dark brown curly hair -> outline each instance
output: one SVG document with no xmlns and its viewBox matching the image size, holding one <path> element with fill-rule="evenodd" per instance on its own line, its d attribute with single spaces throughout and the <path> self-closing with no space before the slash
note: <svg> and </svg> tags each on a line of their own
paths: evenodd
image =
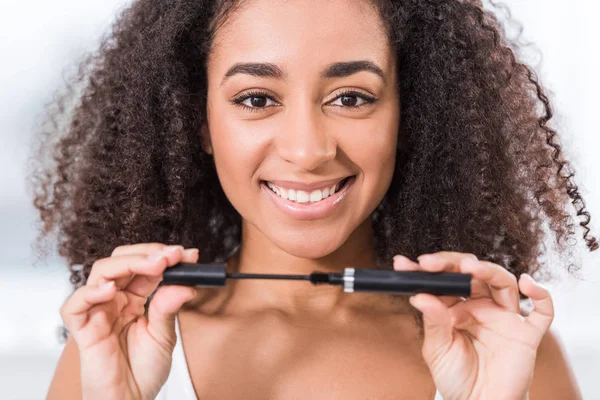
<svg viewBox="0 0 600 400">
<path fill-rule="evenodd" d="M 379 10 L 396 53 L 399 95 L 402 108 L 395 170 L 390 188 L 372 216 L 379 268 L 391 269 L 391 256 L 401 253 L 413 259 L 419 254 L 447 250 L 472 253 L 483 259 L 500 264 L 518 277 L 524 271 L 544 279 L 545 234 L 553 233 L 561 258 L 574 243 L 576 217 L 589 251 L 598 249 L 598 240 L 589 234 L 590 215 L 574 181 L 574 173 L 563 153 L 557 133 L 549 124 L 554 110 L 533 69 L 518 60 L 518 42 L 508 39 L 496 15 L 476 0 L 371 0 Z M 206 120 L 207 75 L 204 65 L 216 32 L 236 8 L 248 1 L 234 0 L 137 0 L 121 11 L 110 32 L 103 37 L 98 50 L 86 56 L 52 103 L 48 104 L 34 153 L 29 177 L 35 205 L 41 216 L 41 232 L 36 243 L 43 254 L 47 237 L 55 235 L 59 254 L 67 260 L 74 288 L 85 284 L 94 260 L 109 256 L 117 245 L 154 241 L 200 248 L 200 262 L 224 261 L 240 246 L 241 218 L 220 187 L 212 157 L 201 150 L 200 127 Z"/>
</svg>

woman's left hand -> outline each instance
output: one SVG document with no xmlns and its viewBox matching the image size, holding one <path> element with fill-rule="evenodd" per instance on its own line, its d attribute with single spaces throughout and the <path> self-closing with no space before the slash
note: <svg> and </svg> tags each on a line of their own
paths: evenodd
<svg viewBox="0 0 600 400">
<path fill-rule="evenodd" d="M 549 291 L 526 274 L 522 274 L 518 284 L 516 277 L 506 269 L 496 264 L 481 260 L 472 254 L 453 252 L 438 252 L 418 257 L 418 264 L 401 255 L 394 256 L 394 270 L 417 270 L 431 272 L 455 272 L 472 274 L 472 294 L 468 299 L 454 296 L 438 296 L 422 293 L 412 296 L 410 300 L 411 305 L 423 313 L 424 339 L 422 354 L 430 370 L 438 390 L 445 400 L 466 400 L 485 399 L 520 400 L 527 399 L 533 374 L 537 350 L 542 338 L 548 330 L 554 318 L 554 307 Z M 526 318 L 520 314 L 519 291 L 532 299 L 534 309 Z"/>
</svg>

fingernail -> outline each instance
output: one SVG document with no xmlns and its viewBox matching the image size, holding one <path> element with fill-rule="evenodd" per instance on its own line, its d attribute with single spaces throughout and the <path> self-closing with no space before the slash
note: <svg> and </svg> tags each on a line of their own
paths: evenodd
<svg viewBox="0 0 600 400">
<path fill-rule="evenodd" d="M 163 250 L 164 253 L 172 253 L 178 251 L 184 251 L 184 247 L 180 245 L 170 245 L 163 248 Z"/>
<path fill-rule="evenodd" d="M 430 254 L 425 254 L 418 256 L 417 259 L 420 262 L 424 260 L 429 261 L 433 260 L 435 257 L 434 255 Z"/>
<path fill-rule="evenodd" d="M 155 262 L 159 260 L 164 257 L 164 254 L 161 252 L 157 252 L 159 253 L 155 253 L 147 255 L 147 259 L 152 262 Z"/>
<path fill-rule="evenodd" d="M 115 282 L 113 281 L 107 281 L 109 282 L 104 282 L 101 284 L 100 285 L 100 289 L 103 290 L 108 290 L 115 286 Z"/>
<path fill-rule="evenodd" d="M 470 256 L 465 259 L 465 264 L 463 265 L 470 266 L 476 268 L 478 268 L 482 266 L 482 265 L 477 257 L 472 257 Z"/>
<path fill-rule="evenodd" d="M 418 305 L 415 299 L 415 295 L 409 297 L 409 303 L 414 307 L 418 309 Z"/>
<path fill-rule="evenodd" d="M 184 250 L 183 254 L 187 257 L 192 256 L 198 253 L 199 253 L 199 249 L 195 248 L 192 248 Z"/>
<path fill-rule="evenodd" d="M 413 261 L 407 257 L 402 255 L 396 255 L 393 257 L 394 263 L 398 262 L 402 262 L 403 261 L 413 263 Z"/>
<path fill-rule="evenodd" d="M 527 279 L 534 282 L 535 284 L 536 282 L 531 275 L 527 274 L 528 273 L 524 273 L 522 274 L 521 275 L 521 276 L 525 276 L 525 279 Z"/>
</svg>

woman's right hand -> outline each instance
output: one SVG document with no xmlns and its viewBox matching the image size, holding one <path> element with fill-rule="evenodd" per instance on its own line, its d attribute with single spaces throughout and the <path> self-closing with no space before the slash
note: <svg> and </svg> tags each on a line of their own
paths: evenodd
<svg viewBox="0 0 600 400">
<path fill-rule="evenodd" d="M 176 285 L 166 285 L 159 288 L 154 295 L 148 309 L 148 319 L 144 315 L 144 306 L 149 296 L 155 291 L 162 279 L 162 274 L 165 269 L 180 262 L 198 262 L 198 249 L 185 249 L 181 246 L 168 246 L 158 243 L 144 243 L 117 247 L 109 257 L 97 260 L 93 265 L 86 284 L 75 291 L 63 305 L 60 312 L 65 325 L 77 344 L 80 356 L 82 395 L 84 399 L 135 399 L 154 400 L 169 375 L 172 361 L 172 353 L 177 339 L 175 329 L 175 316 L 183 304 L 193 299 L 196 294 L 196 288 Z"/>
</svg>

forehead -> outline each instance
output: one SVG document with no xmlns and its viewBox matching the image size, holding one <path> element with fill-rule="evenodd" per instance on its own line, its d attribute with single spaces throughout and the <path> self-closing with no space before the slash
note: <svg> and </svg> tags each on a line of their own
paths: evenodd
<svg viewBox="0 0 600 400">
<path fill-rule="evenodd" d="M 392 52 L 378 12 L 368 0 L 245 0 L 241 7 L 237 8 L 222 27 L 216 33 L 212 51 L 207 65 L 220 66 L 219 70 L 224 69 L 234 62 L 247 61 L 267 61 L 284 64 L 291 69 L 294 65 L 305 69 L 314 64 L 315 67 L 337 61 L 369 59 L 377 63 L 385 70 L 389 68 Z"/>
</svg>

